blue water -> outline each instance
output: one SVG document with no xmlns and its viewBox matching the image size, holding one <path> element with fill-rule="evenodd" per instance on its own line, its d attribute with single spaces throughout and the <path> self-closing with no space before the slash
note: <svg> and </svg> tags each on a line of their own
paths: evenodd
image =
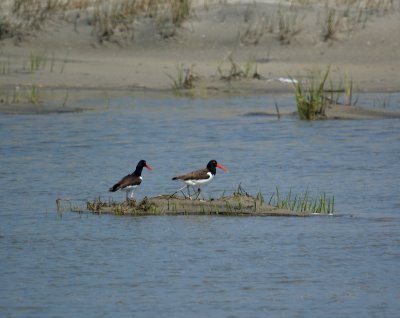
<svg viewBox="0 0 400 318">
<path fill-rule="evenodd" d="M 274 110 L 274 99 L 266 96 L 243 98 L 191 100 L 183 99 L 143 99 L 128 97 L 112 100 L 110 107 L 79 113 L 32 115 L 0 115 L 0 317 L 351 317 L 396 317 L 400 309 L 400 119 L 303 122 L 290 118 L 243 116 L 246 112 Z M 137 198 L 171 192 L 181 186 L 170 179 L 175 175 L 205 166 L 211 158 L 230 168 L 228 173 L 218 170 L 216 177 L 203 191 L 206 198 L 234 191 L 240 185 L 253 195 L 260 191 L 268 198 L 278 187 L 284 193 L 324 192 L 335 197 L 335 216 L 302 218 L 181 216 L 177 217 L 133 217 L 101 216 L 64 212 L 61 216 L 57 214 L 55 200 L 59 197 L 83 202 L 98 196 L 109 199 L 108 188 L 122 176 L 133 171 L 138 159 L 146 159 L 155 171 L 143 170 L 144 180 L 137 194 Z M 293 107 L 292 97 L 278 95 L 277 100 L 282 110 Z M 393 95 L 389 109 L 398 109 L 399 95 Z M 116 201 L 125 198 L 122 192 L 111 195 Z M 99 102 L 84 101 L 85 105 L 93 106 Z M 372 100 L 368 95 L 364 95 L 364 103 Z"/>
</svg>

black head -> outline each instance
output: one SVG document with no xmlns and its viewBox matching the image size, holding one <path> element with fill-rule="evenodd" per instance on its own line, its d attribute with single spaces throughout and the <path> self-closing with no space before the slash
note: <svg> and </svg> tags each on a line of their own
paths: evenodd
<svg viewBox="0 0 400 318">
<path fill-rule="evenodd" d="M 217 167 L 225 171 L 228 171 L 227 168 L 226 168 L 220 164 L 218 164 L 216 160 L 210 160 L 207 165 L 207 169 L 214 175 L 216 174 L 216 169 Z"/>
<path fill-rule="evenodd" d="M 144 167 L 145 167 L 151 171 L 152 171 L 152 169 L 147 163 L 145 160 L 140 160 L 137 165 L 136 168 L 136 169 L 133 174 L 136 175 L 141 176 L 141 173 Z"/>
<path fill-rule="evenodd" d="M 214 169 L 216 168 L 218 163 L 217 162 L 216 160 L 210 160 L 207 165 L 207 168 L 214 168 Z"/>
</svg>

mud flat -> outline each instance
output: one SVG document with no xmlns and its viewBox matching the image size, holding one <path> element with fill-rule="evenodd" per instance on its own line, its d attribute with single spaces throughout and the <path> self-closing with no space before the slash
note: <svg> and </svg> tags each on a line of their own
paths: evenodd
<svg viewBox="0 0 400 318">
<path fill-rule="evenodd" d="M 400 111 L 395 111 L 379 110 L 369 109 L 357 106 L 335 105 L 329 105 L 326 110 L 326 119 L 354 119 L 352 120 L 361 119 L 373 119 L 396 118 L 400 118 Z"/>
<path fill-rule="evenodd" d="M 344 105 L 332 104 L 327 106 L 326 110 L 325 115 L 317 118 L 317 119 L 328 120 L 354 120 L 377 119 L 400 118 L 400 111 L 392 111 L 381 109 L 370 109 L 363 107 L 352 105 Z M 274 117 L 278 116 L 276 112 L 268 111 L 270 112 L 249 112 L 242 115 L 246 116 L 257 116 Z M 285 116 L 298 117 L 297 111 L 289 111 L 285 112 L 280 112 L 280 116 Z"/>
<path fill-rule="evenodd" d="M 103 202 L 97 199 L 92 202 L 87 202 L 86 207 L 76 206 L 68 200 L 57 199 L 57 208 L 59 211 L 64 210 L 69 210 L 73 212 L 82 213 L 124 215 L 139 216 L 162 215 L 209 215 L 232 216 L 309 216 L 315 214 L 308 212 L 297 212 L 286 209 L 281 209 L 266 203 L 261 199 L 246 195 L 237 194 L 229 196 L 205 201 L 199 200 L 192 200 L 177 196 L 163 195 L 147 198 L 146 196 L 141 202 L 132 201 L 119 203 L 115 202 Z"/>
</svg>

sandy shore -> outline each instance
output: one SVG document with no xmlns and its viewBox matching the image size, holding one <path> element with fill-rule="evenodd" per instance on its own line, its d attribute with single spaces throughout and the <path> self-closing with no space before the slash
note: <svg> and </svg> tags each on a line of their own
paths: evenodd
<svg viewBox="0 0 400 318">
<path fill-rule="evenodd" d="M 286 0 L 279 7 L 274 0 L 257 3 L 242 1 L 229 1 L 218 3 L 200 1 L 193 8 L 190 17 L 183 25 L 170 31 L 167 23 L 160 32 L 150 18 L 144 17 L 134 21 L 134 27 L 129 39 L 116 35 L 107 40 L 100 40 L 94 34 L 88 9 L 72 10 L 53 16 L 42 23 L 40 30 L 30 31 L 18 36 L 4 37 L 0 42 L 0 90 L 13 92 L 21 90 L 29 90 L 33 85 L 42 90 L 84 90 L 97 97 L 99 92 L 137 91 L 155 93 L 170 93 L 173 82 L 172 78 L 177 79 L 179 73 L 177 68 L 181 67 L 181 71 L 192 67 L 194 94 L 202 94 L 205 90 L 208 94 L 269 94 L 294 91 L 290 83 L 279 82 L 279 78 L 291 76 L 302 79 L 308 70 L 317 67 L 323 70 L 330 65 L 332 77 L 340 81 L 346 75 L 352 78 L 357 92 L 391 92 L 400 90 L 400 10 L 396 3 L 387 10 L 382 9 L 366 17 L 363 23 L 339 17 L 337 29 L 331 39 L 324 41 L 322 37 L 326 8 L 314 5 L 289 7 Z M 251 78 L 254 70 L 249 71 L 248 78 L 235 79 L 228 81 L 220 78 L 228 76 L 232 69 L 228 55 L 240 69 L 257 68 L 258 79 Z M 32 56 L 43 57 L 46 62 L 35 71 L 31 71 Z M 287 34 L 279 31 L 278 17 L 283 17 L 288 29 Z M 174 33 L 171 37 L 166 36 L 167 32 Z"/>
</svg>

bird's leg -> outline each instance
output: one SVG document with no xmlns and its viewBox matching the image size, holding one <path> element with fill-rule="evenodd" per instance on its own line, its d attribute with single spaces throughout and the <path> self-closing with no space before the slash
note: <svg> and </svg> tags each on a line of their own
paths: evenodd
<svg viewBox="0 0 400 318">
<path fill-rule="evenodd" d="M 128 206 L 130 207 L 134 207 L 136 203 L 134 195 L 134 191 L 132 190 L 128 191 L 127 190 L 127 194 L 129 193 L 127 201 Z"/>
<path fill-rule="evenodd" d="M 175 191 L 170 197 L 173 197 L 176 193 L 181 192 L 182 192 L 183 195 L 186 199 L 186 194 L 182 191 L 186 186 L 187 185 L 184 186 L 181 188 Z"/>
<path fill-rule="evenodd" d="M 195 199 L 196 200 L 197 200 L 201 192 L 201 188 L 199 187 L 197 191 L 197 195 Z"/>
<path fill-rule="evenodd" d="M 184 191 L 182 189 L 181 192 L 185 199 L 187 198 L 187 197 Z"/>
</svg>

